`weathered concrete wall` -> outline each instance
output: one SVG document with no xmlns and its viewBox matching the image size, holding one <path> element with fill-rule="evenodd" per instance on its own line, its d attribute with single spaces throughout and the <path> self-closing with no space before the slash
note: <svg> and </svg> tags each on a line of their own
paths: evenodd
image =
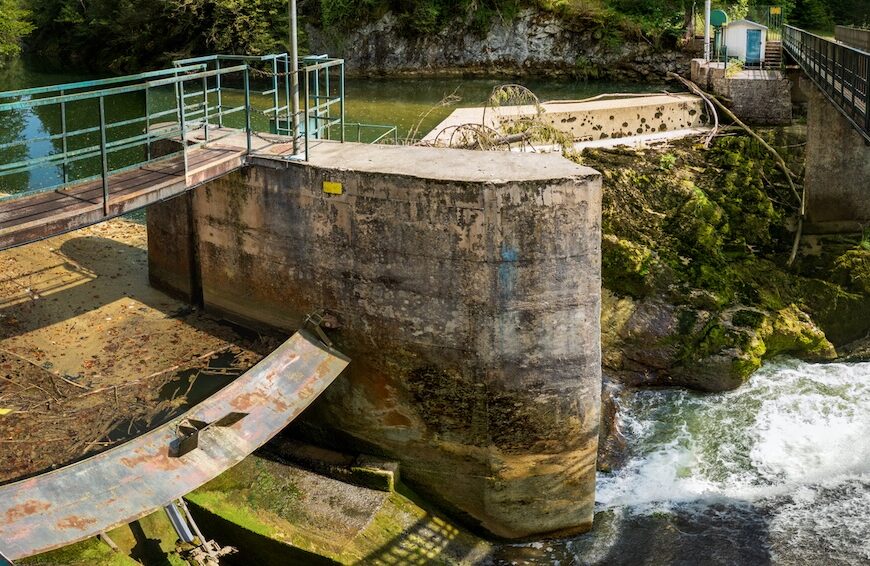
<svg viewBox="0 0 870 566">
<path fill-rule="evenodd" d="M 147 217 L 149 282 L 152 286 L 180 299 L 192 302 L 199 302 L 201 296 L 198 267 L 194 248 L 194 230 L 192 210 L 194 196 L 190 193 L 185 193 L 168 201 L 157 203 L 149 207 Z"/>
<path fill-rule="evenodd" d="M 540 112 L 541 121 L 577 141 L 586 141 L 625 137 L 697 127 L 704 124 L 704 102 L 700 97 L 686 94 L 668 95 L 640 95 L 629 97 L 614 97 L 585 101 L 553 101 L 544 103 L 539 106 L 504 106 L 493 108 L 474 107 L 457 109 L 423 138 L 423 141 L 446 146 L 457 127 L 470 124 L 484 124 L 500 131 L 505 131 L 504 125 L 535 116 Z"/>
<path fill-rule="evenodd" d="M 231 318 L 289 329 L 298 328 L 305 314 L 324 307 L 336 316 L 330 336 L 353 361 L 349 370 L 314 407 L 307 423 L 402 461 L 403 476 L 425 494 L 496 535 L 507 537 L 589 529 L 592 523 L 600 389 L 600 175 L 556 156 L 332 144 L 321 144 L 308 165 L 259 160 L 246 170 L 198 189 L 193 197 L 204 303 Z M 154 232 L 155 246 L 172 249 L 172 233 Z M 343 195 L 325 194 L 324 181 L 343 183 Z M 158 226 L 166 209 L 152 211 L 150 222 Z"/>
<path fill-rule="evenodd" d="M 693 59 L 691 66 L 691 77 L 693 81 L 707 91 L 729 99 L 730 109 L 742 120 L 753 125 L 789 125 L 792 120 L 791 82 L 781 71 L 759 70 L 745 70 L 729 76 L 722 63 L 705 64 L 702 59 Z"/>
<path fill-rule="evenodd" d="M 801 87 L 808 97 L 806 164 L 805 183 L 807 195 L 807 214 L 810 225 L 808 229 L 815 232 L 861 231 L 870 219 L 870 146 L 837 109 L 809 79 L 801 78 Z"/>
</svg>

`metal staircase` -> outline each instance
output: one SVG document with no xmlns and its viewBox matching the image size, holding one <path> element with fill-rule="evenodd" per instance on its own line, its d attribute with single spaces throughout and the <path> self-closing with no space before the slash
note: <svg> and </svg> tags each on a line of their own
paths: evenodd
<svg viewBox="0 0 870 566">
<path fill-rule="evenodd" d="M 765 58 L 763 66 L 764 69 L 775 70 L 781 69 L 783 61 L 782 46 L 782 41 L 778 40 L 771 41 L 767 41 L 765 48 Z"/>
</svg>

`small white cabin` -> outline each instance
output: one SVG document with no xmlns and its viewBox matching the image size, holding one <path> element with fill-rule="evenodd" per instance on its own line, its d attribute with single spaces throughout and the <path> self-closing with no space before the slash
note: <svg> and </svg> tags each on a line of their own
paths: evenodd
<svg viewBox="0 0 870 566">
<path fill-rule="evenodd" d="M 748 65 L 760 65 L 765 59 L 765 50 L 767 38 L 768 27 L 746 19 L 741 19 L 729 23 L 725 30 L 725 43 L 728 58 L 738 58 Z"/>
</svg>

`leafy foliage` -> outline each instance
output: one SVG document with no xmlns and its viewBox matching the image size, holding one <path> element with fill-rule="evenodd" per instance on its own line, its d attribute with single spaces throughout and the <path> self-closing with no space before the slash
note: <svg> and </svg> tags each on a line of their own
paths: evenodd
<svg viewBox="0 0 870 566">
<path fill-rule="evenodd" d="M 0 67 L 4 66 L 6 61 L 20 52 L 22 39 L 32 31 L 33 27 L 28 20 L 29 12 L 21 7 L 19 0 L 0 0 Z"/>
<path fill-rule="evenodd" d="M 287 0 L 29 0 L 37 30 L 34 39 L 34 48 L 46 59 L 60 63 L 69 62 L 85 67 L 110 68 L 117 73 L 164 65 L 172 58 L 194 53 L 219 52 L 256 54 L 285 49 L 288 27 Z"/>
<path fill-rule="evenodd" d="M 288 33 L 287 0 L 0 0 L 0 60 L 18 53 L 22 38 L 36 28 L 27 45 L 46 61 L 123 72 L 166 65 L 170 59 L 183 55 L 220 52 L 255 54 L 285 49 Z M 627 38 L 648 40 L 652 43 L 672 43 L 683 34 L 698 4 L 690 0 L 298 0 L 302 19 L 336 31 L 350 30 L 392 12 L 399 21 L 401 32 L 413 36 L 430 35 L 458 22 L 483 35 L 495 20 L 510 21 L 523 9 L 532 7 L 557 14 L 571 25 L 582 25 L 595 32 L 593 36 L 606 45 L 618 45 Z M 823 30 L 833 22 L 859 24 L 870 22 L 870 3 L 865 0 L 732 0 L 718 3 L 738 17 L 757 4 L 779 3 L 797 26 Z"/>
</svg>

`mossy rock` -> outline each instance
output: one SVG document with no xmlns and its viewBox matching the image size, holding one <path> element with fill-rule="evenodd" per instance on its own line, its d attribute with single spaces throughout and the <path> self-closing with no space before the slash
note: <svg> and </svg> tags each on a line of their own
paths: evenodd
<svg viewBox="0 0 870 566">
<path fill-rule="evenodd" d="M 602 280 L 605 287 L 616 293 L 638 298 L 646 296 L 654 289 L 658 262 L 649 248 L 612 235 L 604 235 L 602 246 Z"/>
<path fill-rule="evenodd" d="M 862 249 L 855 249 L 847 252 L 836 259 L 835 264 L 834 276 L 836 281 L 842 285 L 856 292 L 861 293 L 866 295 L 870 295 L 870 251 Z"/>
</svg>

